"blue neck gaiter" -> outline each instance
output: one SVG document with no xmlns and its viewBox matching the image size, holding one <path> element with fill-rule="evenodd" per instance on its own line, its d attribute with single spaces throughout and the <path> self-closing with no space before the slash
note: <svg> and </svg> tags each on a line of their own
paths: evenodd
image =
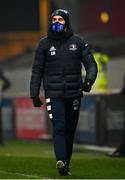
<svg viewBox="0 0 125 180">
<path fill-rule="evenodd" d="M 58 22 L 54 22 L 56 23 L 53 23 L 51 27 L 52 29 L 52 31 L 57 32 L 63 32 L 65 28 L 65 24 L 62 24 Z"/>
</svg>

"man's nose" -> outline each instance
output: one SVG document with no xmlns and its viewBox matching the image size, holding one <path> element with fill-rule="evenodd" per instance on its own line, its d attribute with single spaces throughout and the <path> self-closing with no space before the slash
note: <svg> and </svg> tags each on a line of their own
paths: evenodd
<svg viewBox="0 0 125 180">
<path fill-rule="evenodd" d="M 55 22 L 59 22 L 58 18 L 56 21 L 55 19 Z"/>
</svg>

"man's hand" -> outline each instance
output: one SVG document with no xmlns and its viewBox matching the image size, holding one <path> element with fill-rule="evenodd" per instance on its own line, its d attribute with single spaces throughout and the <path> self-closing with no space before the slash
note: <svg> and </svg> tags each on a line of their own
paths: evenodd
<svg viewBox="0 0 125 180">
<path fill-rule="evenodd" d="M 34 107 L 41 107 L 43 104 L 39 97 L 35 98 L 32 98 Z"/>
<path fill-rule="evenodd" d="M 92 85 L 93 84 L 91 80 L 85 80 L 84 84 L 83 82 L 82 90 L 86 92 L 90 92 Z"/>
</svg>

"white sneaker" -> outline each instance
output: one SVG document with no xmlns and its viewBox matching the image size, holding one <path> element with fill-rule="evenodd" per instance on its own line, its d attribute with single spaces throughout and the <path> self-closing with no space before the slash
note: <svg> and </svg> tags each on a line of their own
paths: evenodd
<svg viewBox="0 0 125 180">
<path fill-rule="evenodd" d="M 65 161 L 64 163 L 62 160 L 59 160 L 58 162 L 57 160 L 56 167 L 57 168 L 60 175 L 62 176 L 67 175 L 71 175 L 70 171 L 67 169 L 67 165 Z"/>
<path fill-rule="evenodd" d="M 58 162 L 57 160 L 56 167 L 58 170 L 59 170 L 63 169 L 65 165 L 63 161 L 59 160 Z"/>
</svg>

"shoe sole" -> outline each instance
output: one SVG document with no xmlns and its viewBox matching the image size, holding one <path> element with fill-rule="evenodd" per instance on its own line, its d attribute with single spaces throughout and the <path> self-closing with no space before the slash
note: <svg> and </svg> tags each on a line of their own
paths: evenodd
<svg viewBox="0 0 125 180">
<path fill-rule="evenodd" d="M 65 166 L 63 161 L 59 160 L 58 162 L 57 160 L 56 167 L 58 170 L 64 169 L 62 168 Z"/>
</svg>

